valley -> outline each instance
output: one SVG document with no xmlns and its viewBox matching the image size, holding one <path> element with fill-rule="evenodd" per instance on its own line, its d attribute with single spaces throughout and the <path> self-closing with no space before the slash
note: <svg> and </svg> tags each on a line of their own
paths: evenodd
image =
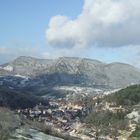
<svg viewBox="0 0 140 140">
<path fill-rule="evenodd" d="M 52 60 L 38 59 L 35 58 L 22 56 L 6 64 L 0 65 L 0 105 L 3 111 L 4 108 L 9 109 L 11 113 L 19 118 L 19 123 L 13 128 L 14 132 L 12 132 L 8 125 L 9 134 L 9 138 L 14 139 L 20 139 L 21 136 L 24 139 L 34 139 L 38 140 L 40 136 L 50 139 L 46 134 L 55 136 L 67 140 L 114 140 L 131 139 L 140 133 L 136 132 L 139 130 L 139 120 L 140 116 L 139 112 L 140 95 L 139 97 L 140 89 L 139 85 L 140 83 L 140 70 L 128 64 L 118 63 L 106 64 L 97 60 L 82 58 L 74 58 L 64 57 Z M 29 126 L 29 133 L 25 132 L 23 128 Z M 31 131 L 36 132 L 37 136 L 33 133 L 29 134 Z M 48 140 L 44 138 L 40 138 L 42 140 Z M 5 140 L 3 136 L 3 140 Z"/>
</svg>

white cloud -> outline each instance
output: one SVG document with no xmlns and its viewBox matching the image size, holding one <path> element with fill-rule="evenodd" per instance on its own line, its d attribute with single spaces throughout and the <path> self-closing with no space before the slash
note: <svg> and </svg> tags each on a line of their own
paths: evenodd
<svg viewBox="0 0 140 140">
<path fill-rule="evenodd" d="M 58 15 L 54 17 L 52 17 L 50 21 L 49 26 L 46 32 L 46 37 L 48 44 L 58 47 L 79 48 L 84 48 L 94 46 L 99 46 L 118 47 L 130 45 L 140 45 L 140 38 L 139 40 L 140 32 L 140 1 L 138 0 L 85 0 L 85 2 L 81 14 L 77 16 L 76 20 L 71 20 L 69 17 L 65 16 Z"/>
<path fill-rule="evenodd" d="M 37 57 L 41 57 L 41 53 L 39 49 L 40 48 L 35 48 L 32 46 L 24 46 L 24 48 L 21 44 L 21 46 L 19 45 L 20 46 L 14 47 L 0 46 L 0 64 L 11 61 L 16 58 L 20 56 L 30 56 Z"/>
<path fill-rule="evenodd" d="M 65 48 L 60 48 L 62 49 L 57 50 L 59 49 L 55 50 L 51 50 L 50 52 L 46 50 L 47 51 L 42 52 L 41 57 L 47 59 L 55 59 L 59 57 L 71 57 L 76 56 L 77 57 L 81 57 L 81 55 L 83 52 L 82 51 L 84 50 L 80 50 L 77 48 L 73 48 L 69 49 Z"/>
</svg>

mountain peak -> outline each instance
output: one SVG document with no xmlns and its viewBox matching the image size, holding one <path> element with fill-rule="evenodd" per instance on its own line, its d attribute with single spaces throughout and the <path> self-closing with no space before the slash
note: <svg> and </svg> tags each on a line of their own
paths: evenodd
<svg viewBox="0 0 140 140">
<path fill-rule="evenodd" d="M 27 56 L 21 56 L 19 57 L 13 61 L 3 66 L 1 66 L 1 70 L 2 69 L 8 70 L 8 72 L 12 71 L 14 75 L 19 75 L 32 77 L 45 76 L 44 81 L 45 79 L 45 83 L 49 84 L 53 83 L 66 84 L 70 84 L 101 85 L 107 85 L 110 87 L 114 87 L 116 88 L 128 85 L 133 82 L 134 83 L 140 83 L 140 70 L 130 65 L 121 63 L 115 63 L 107 64 L 97 60 L 85 58 L 73 57 L 61 57 L 57 59 L 40 59 Z"/>
<path fill-rule="evenodd" d="M 37 59 L 37 58 L 29 56 L 20 56 L 18 57 L 13 61 L 22 60 L 20 61 L 25 60 L 33 60 Z"/>
</svg>

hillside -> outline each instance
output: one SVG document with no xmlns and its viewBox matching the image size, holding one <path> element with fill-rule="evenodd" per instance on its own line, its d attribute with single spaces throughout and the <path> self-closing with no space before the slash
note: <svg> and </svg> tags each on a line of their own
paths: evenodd
<svg viewBox="0 0 140 140">
<path fill-rule="evenodd" d="M 57 59 L 40 59 L 29 57 L 22 56 L 6 64 L 1 65 L 0 68 L 0 84 L 3 85 L 7 85 L 11 87 L 23 89 L 35 89 L 33 90 L 39 92 L 41 91 L 45 89 L 45 90 L 51 87 L 60 86 L 77 86 L 98 88 L 101 89 L 101 88 L 110 89 L 122 88 L 132 84 L 139 84 L 140 82 L 140 70 L 130 65 L 121 63 L 114 63 L 108 64 L 95 60 L 83 58 L 69 57 L 61 57 Z"/>
<path fill-rule="evenodd" d="M 125 105 L 132 106 L 137 104 L 140 103 L 140 85 L 132 85 L 134 86 L 130 86 L 115 93 L 107 96 L 107 98 L 106 96 L 107 100 L 115 103 L 119 105 Z"/>
<path fill-rule="evenodd" d="M 21 109 L 27 108 L 31 108 L 35 106 L 40 103 L 44 104 L 45 105 L 49 105 L 49 103 L 48 103 L 46 99 L 46 101 L 42 99 L 39 97 L 38 97 L 31 95 L 28 94 L 28 95 L 21 93 L 17 93 L 19 92 L 14 91 L 11 89 L 7 87 L 0 86 L 0 106 L 3 107 L 7 107 L 12 109 L 16 109 L 23 108 Z"/>
<path fill-rule="evenodd" d="M 93 101 L 95 102 L 90 102 L 87 104 L 91 105 L 87 107 L 91 108 L 89 114 L 84 118 L 83 119 L 85 123 L 92 127 L 95 127 L 97 135 L 97 137 L 100 135 L 108 135 L 115 139 L 121 139 L 125 138 L 126 139 L 133 138 L 140 139 L 140 92 L 140 85 L 133 85 L 118 91 L 109 95 L 106 95 L 100 98 L 96 98 L 98 99 Z M 94 104 L 97 103 L 96 105 Z"/>
</svg>

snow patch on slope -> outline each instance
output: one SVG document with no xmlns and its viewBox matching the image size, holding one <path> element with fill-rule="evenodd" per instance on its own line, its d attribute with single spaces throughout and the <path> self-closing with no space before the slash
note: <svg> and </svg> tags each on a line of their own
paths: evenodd
<svg viewBox="0 0 140 140">
<path fill-rule="evenodd" d="M 17 77 L 19 77 L 25 79 L 27 79 L 28 81 L 29 77 L 18 74 L 14 75 Z"/>
<path fill-rule="evenodd" d="M 12 72 L 13 71 L 13 67 L 9 65 L 5 66 L 7 67 L 3 67 L 4 70 Z"/>
</svg>

